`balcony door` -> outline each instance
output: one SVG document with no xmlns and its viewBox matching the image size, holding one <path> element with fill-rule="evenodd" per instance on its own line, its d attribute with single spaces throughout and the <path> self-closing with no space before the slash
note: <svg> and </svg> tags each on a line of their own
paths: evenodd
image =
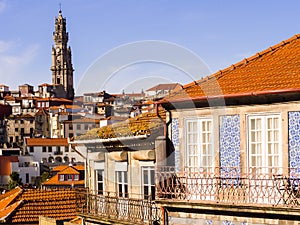
<svg viewBox="0 0 300 225">
<path fill-rule="evenodd" d="M 248 158 L 248 170 L 250 179 L 248 184 L 249 190 L 249 201 L 256 203 L 269 203 L 271 199 L 276 199 L 280 198 L 280 192 L 274 190 L 275 186 L 274 181 L 274 175 L 282 173 L 282 162 L 281 131 L 281 120 L 279 114 L 255 115 L 248 116 L 248 148 L 247 152 Z"/>
<path fill-rule="evenodd" d="M 185 133 L 186 139 L 185 164 L 188 172 L 196 172 L 200 171 L 205 172 L 213 172 L 214 162 L 213 142 L 212 133 L 213 135 L 212 126 L 212 120 L 205 118 L 198 119 L 186 119 L 186 129 Z"/>
<path fill-rule="evenodd" d="M 282 166 L 282 153 L 281 142 L 280 115 L 277 114 L 273 115 L 258 115 L 248 116 L 248 164 L 250 171 L 255 171 L 258 173 L 270 174 L 275 172 L 279 170 Z"/>
</svg>

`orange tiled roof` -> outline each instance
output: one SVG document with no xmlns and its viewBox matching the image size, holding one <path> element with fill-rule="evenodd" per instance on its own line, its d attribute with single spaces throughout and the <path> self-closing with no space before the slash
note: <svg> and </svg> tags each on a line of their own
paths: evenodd
<svg viewBox="0 0 300 225">
<path fill-rule="evenodd" d="M 19 190 L 23 190 L 19 187 L 17 187 L 9 191 L 4 193 L 5 194 L 0 194 L 0 201 L 5 198 L 9 196 L 16 194 L 14 193 L 18 193 L 21 191 Z"/>
<path fill-rule="evenodd" d="M 84 186 L 85 181 L 84 180 L 72 181 L 59 181 L 59 179 L 58 179 L 60 174 L 67 174 L 65 175 L 72 174 L 78 174 L 79 176 L 80 172 L 79 171 L 85 170 L 84 165 L 68 166 L 61 165 L 54 168 L 53 167 L 53 171 L 59 171 L 59 172 L 48 180 L 44 182 L 43 181 L 43 185 L 64 185 L 71 185 L 69 186 L 76 185 Z"/>
<path fill-rule="evenodd" d="M 27 138 L 25 139 L 27 146 L 68 146 L 68 142 L 67 138 Z"/>
<path fill-rule="evenodd" d="M 0 211 L 2 211 L 4 209 L 13 202 L 16 197 L 22 192 L 22 189 L 20 187 L 16 187 L 16 188 L 2 195 L 0 195 L 1 198 L 0 203 Z"/>
<path fill-rule="evenodd" d="M 80 174 L 80 172 L 71 166 L 69 166 L 63 170 L 58 172 L 57 174 Z"/>
<path fill-rule="evenodd" d="M 61 171 L 67 168 L 68 167 L 70 166 L 68 165 L 60 165 L 55 167 L 51 170 L 54 171 Z M 74 166 L 71 166 L 77 170 L 85 170 L 85 169 L 84 165 L 80 164 L 78 165 L 72 165 Z"/>
<path fill-rule="evenodd" d="M 167 84 L 159 84 L 155 86 L 150 88 L 147 90 L 145 91 L 151 91 L 166 90 L 172 90 L 176 88 L 177 86 L 181 86 L 180 84 L 176 83 L 171 83 Z"/>
<path fill-rule="evenodd" d="M 84 180 L 70 181 L 61 181 L 58 179 L 60 174 L 68 175 L 69 174 L 73 175 L 74 174 L 80 175 L 79 169 L 80 170 L 84 170 L 84 166 L 82 165 L 78 166 L 66 166 L 65 168 L 61 167 L 59 167 L 63 169 L 61 170 L 56 174 L 48 180 L 43 183 L 43 185 L 61 185 L 65 186 L 67 185 L 74 186 L 78 185 L 80 186 L 84 186 Z"/>
<path fill-rule="evenodd" d="M 254 55 L 235 64 L 225 69 L 221 70 L 210 76 L 183 86 L 182 90 L 171 93 L 172 94 L 161 101 L 162 102 L 176 102 L 184 101 L 188 99 L 205 99 L 206 97 L 231 96 L 244 96 L 262 93 L 283 92 L 295 91 L 300 91 L 300 35 L 296 35 L 291 38 Z"/>
<path fill-rule="evenodd" d="M 71 186 L 69 187 L 76 186 L 80 186 L 84 187 L 85 182 L 84 180 L 72 181 L 59 181 L 58 178 L 58 174 L 54 176 L 48 180 L 42 183 L 44 184 L 41 185 L 46 186 L 48 185 L 53 186 L 53 185 L 60 186 Z"/>
<path fill-rule="evenodd" d="M 14 203 L 6 207 L 2 210 L 0 210 L 0 223 L 1 221 L 6 222 L 6 220 L 15 210 L 23 201 L 21 200 L 19 201 Z"/>
<path fill-rule="evenodd" d="M 0 195 L 0 224 L 3 220 L 5 222 L 6 220 L 22 202 L 22 200 L 15 202 L 15 199 L 22 193 L 22 189 L 20 187 L 16 187 L 16 188 L 12 190 Z"/>
<path fill-rule="evenodd" d="M 39 221 L 39 216 L 41 215 L 59 220 L 73 220 L 76 216 L 75 207 L 76 209 L 76 190 L 72 189 L 56 189 L 44 190 L 31 189 L 24 191 L 22 195 L 17 199 L 25 202 L 15 211 L 10 220 L 12 224 L 17 223 L 31 223 Z"/>
</svg>

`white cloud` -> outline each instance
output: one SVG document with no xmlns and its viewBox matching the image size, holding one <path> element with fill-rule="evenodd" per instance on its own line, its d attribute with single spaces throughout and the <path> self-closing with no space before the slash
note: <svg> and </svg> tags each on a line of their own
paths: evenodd
<svg viewBox="0 0 300 225">
<path fill-rule="evenodd" d="M 13 42 L 7 42 L 0 40 L 0 54 L 3 52 L 9 51 L 9 48 L 10 50 L 13 46 Z"/>
</svg>

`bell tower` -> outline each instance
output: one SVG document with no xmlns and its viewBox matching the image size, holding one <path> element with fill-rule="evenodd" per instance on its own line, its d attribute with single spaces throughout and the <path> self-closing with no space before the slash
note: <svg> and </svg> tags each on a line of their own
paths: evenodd
<svg viewBox="0 0 300 225">
<path fill-rule="evenodd" d="M 56 85 L 62 85 L 66 94 L 66 98 L 70 99 L 74 99 L 73 76 L 73 71 L 71 49 L 68 45 L 68 32 L 66 32 L 66 19 L 62 17 L 62 12 L 63 11 L 59 10 L 59 14 L 57 18 L 55 18 L 55 30 L 53 33 L 54 46 L 52 46 L 52 64 L 51 68 L 52 74 L 52 83 Z"/>
</svg>

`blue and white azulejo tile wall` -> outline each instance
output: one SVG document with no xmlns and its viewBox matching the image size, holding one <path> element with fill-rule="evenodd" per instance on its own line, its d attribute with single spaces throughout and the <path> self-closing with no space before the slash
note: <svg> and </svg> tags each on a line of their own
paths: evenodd
<svg viewBox="0 0 300 225">
<path fill-rule="evenodd" d="M 295 111 L 293 112 L 289 112 L 288 115 L 288 139 L 289 157 L 289 167 L 294 168 L 300 168 L 300 113 L 299 111 Z"/>
<path fill-rule="evenodd" d="M 175 151 L 175 163 L 176 171 L 179 171 L 180 169 L 180 160 L 179 143 L 179 122 L 178 118 L 173 118 L 172 121 L 171 130 L 172 128 L 172 141 Z"/>
<path fill-rule="evenodd" d="M 240 170 L 240 120 L 239 115 L 225 115 L 220 117 L 220 164 L 221 168 L 236 168 L 236 169 L 239 174 Z"/>
</svg>

